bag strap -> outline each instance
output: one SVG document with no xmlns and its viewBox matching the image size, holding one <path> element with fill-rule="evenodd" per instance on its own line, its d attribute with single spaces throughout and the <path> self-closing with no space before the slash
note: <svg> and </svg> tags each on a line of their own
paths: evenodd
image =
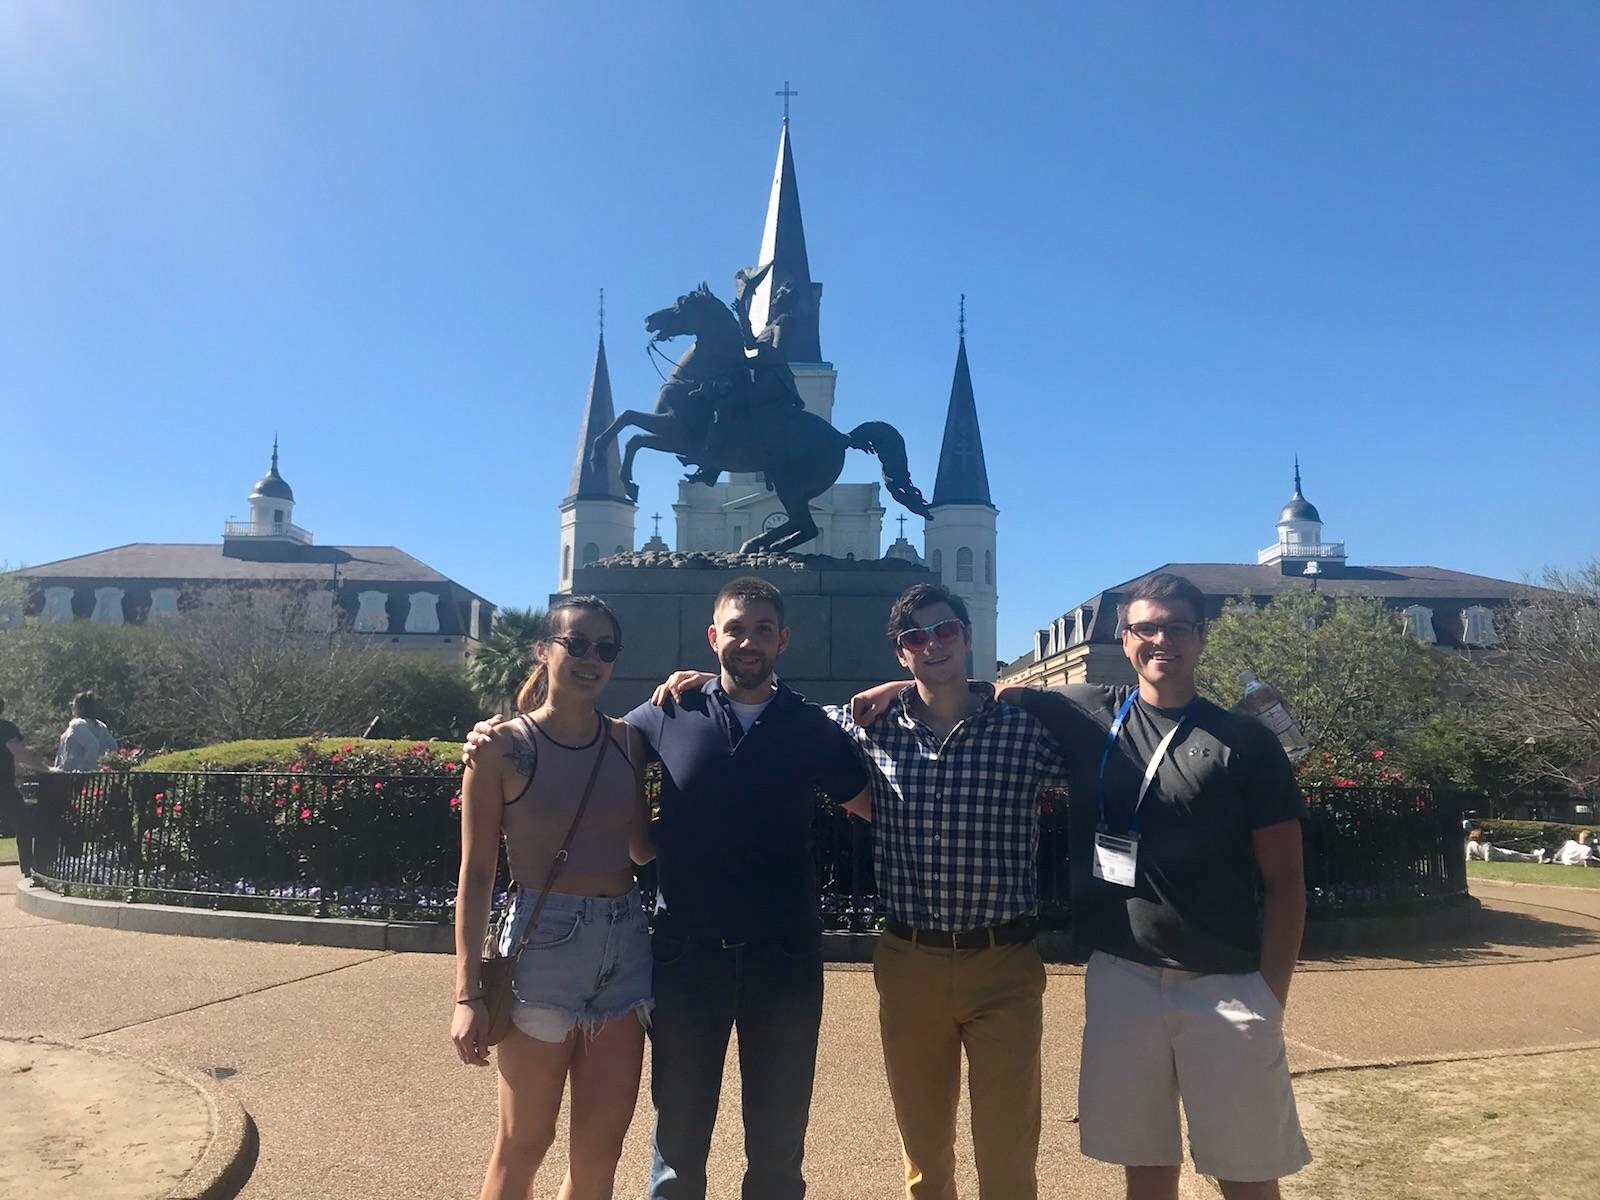
<svg viewBox="0 0 1600 1200">
<path fill-rule="evenodd" d="M 553 887 L 568 861 L 570 848 L 588 806 L 607 751 L 614 742 L 611 732 L 610 718 L 597 713 L 602 724 L 600 747 L 576 812 L 563 842 L 554 857 L 533 909 L 524 928 L 523 934 L 512 956 L 520 954 L 534 930 L 538 919 Z"/>
</svg>

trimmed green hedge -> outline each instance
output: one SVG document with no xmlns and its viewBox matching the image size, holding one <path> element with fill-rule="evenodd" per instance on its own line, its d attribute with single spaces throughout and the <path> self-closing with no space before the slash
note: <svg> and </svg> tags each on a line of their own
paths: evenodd
<svg viewBox="0 0 1600 1200">
<path fill-rule="evenodd" d="M 304 760 L 302 749 L 309 739 L 287 738 L 227 742 L 155 756 L 134 767 L 135 771 L 177 772 L 206 770 L 221 771 L 287 770 L 290 763 Z M 313 743 L 317 756 L 326 756 L 350 748 L 351 752 L 387 755 L 399 758 L 409 756 L 419 743 L 415 740 L 346 738 L 317 738 Z M 457 742 L 429 741 L 425 744 L 437 762 L 461 762 L 461 744 Z"/>
<path fill-rule="evenodd" d="M 1592 835 L 1600 835 L 1600 830 L 1594 826 L 1569 824 L 1560 822 L 1547 822 L 1501 819 L 1472 820 L 1473 827 L 1482 830 L 1484 840 L 1497 844 L 1533 841 L 1556 848 L 1567 840 L 1576 840 L 1579 831 L 1588 830 Z"/>
</svg>

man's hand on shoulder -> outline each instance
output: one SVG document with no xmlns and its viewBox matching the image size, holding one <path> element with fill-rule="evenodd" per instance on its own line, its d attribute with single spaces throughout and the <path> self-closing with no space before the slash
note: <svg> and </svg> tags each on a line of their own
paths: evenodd
<svg viewBox="0 0 1600 1200">
<path fill-rule="evenodd" d="M 908 680 L 881 684 L 858 693 L 851 697 L 849 708 L 851 718 L 858 726 L 865 728 L 876 722 L 888 709 L 894 698 L 909 684 Z"/>
<path fill-rule="evenodd" d="M 491 740 L 498 726 L 507 719 L 499 714 L 495 714 L 478 722 L 468 734 L 462 748 L 462 758 L 464 769 L 469 769 L 473 766 L 477 750 Z"/>
<path fill-rule="evenodd" d="M 678 701 L 685 695 L 699 690 L 715 676 L 709 672 L 690 670 L 680 670 L 671 674 L 668 679 L 654 689 L 651 696 L 651 704 L 657 707 L 665 707 L 669 701 Z"/>
</svg>

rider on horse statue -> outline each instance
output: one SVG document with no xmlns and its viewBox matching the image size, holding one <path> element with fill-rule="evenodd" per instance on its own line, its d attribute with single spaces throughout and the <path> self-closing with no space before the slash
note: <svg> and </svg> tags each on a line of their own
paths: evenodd
<svg viewBox="0 0 1600 1200">
<path fill-rule="evenodd" d="M 770 435 L 770 416 L 805 407 L 782 349 L 782 331 L 804 301 L 785 281 L 776 286 L 769 311 L 774 315 L 759 334 L 752 330 L 749 312 L 753 295 L 772 268 L 770 261 L 764 268 L 740 268 L 735 277 L 733 309 L 750 353 L 748 371 L 708 387 L 713 410 L 704 450 L 704 465 L 689 480 L 713 484 L 724 468 L 719 463 L 740 437 L 758 436 L 766 445 L 768 489 L 772 488 L 774 439 Z"/>
</svg>

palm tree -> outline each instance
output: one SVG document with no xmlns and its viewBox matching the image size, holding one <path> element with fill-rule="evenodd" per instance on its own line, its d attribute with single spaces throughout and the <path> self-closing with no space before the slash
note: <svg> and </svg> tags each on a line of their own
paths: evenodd
<svg viewBox="0 0 1600 1200">
<path fill-rule="evenodd" d="M 479 644 L 468 665 L 469 684 L 482 704 L 497 711 L 508 711 L 513 705 L 516 693 L 535 666 L 534 644 L 542 636 L 545 619 L 545 610 L 534 608 L 506 608 L 497 611 L 491 631 Z"/>
</svg>

